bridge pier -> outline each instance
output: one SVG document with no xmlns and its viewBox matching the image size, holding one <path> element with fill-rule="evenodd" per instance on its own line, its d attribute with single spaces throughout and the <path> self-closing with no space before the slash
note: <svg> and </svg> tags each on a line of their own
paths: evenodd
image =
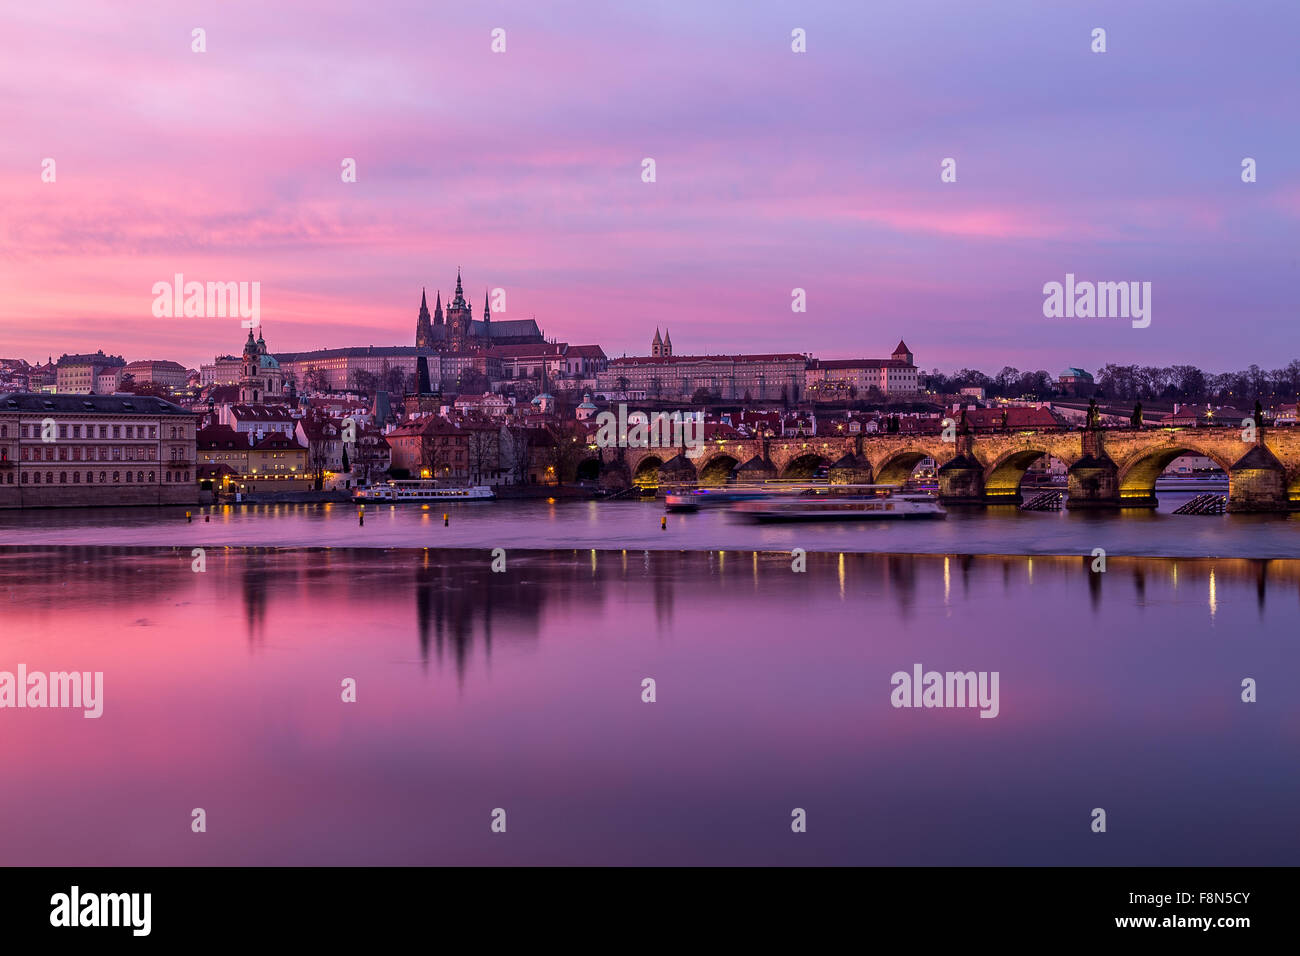
<svg viewBox="0 0 1300 956">
<path fill-rule="evenodd" d="M 601 488 L 610 491 L 621 491 L 631 487 L 632 483 L 630 473 L 624 460 L 620 459 L 613 462 L 602 463 L 598 480 Z"/>
<path fill-rule="evenodd" d="M 830 485 L 872 484 L 872 469 L 870 463 L 861 456 L 850 453 L 845 455 L 830 466 L 828 472 L 828 478 Z"/>
<path fill-rule="evenodd" d="M 736 468 L 737 479 L 743 481 L 763 481 L 777 478 L 778 472 L 774 464 L 769 460 L 756 455 Z"/>
<path fill-rule="evenodd" d="M 1271 452 L 1261 444 L 1257 444 L 1229 469 L 1229 496 L 1227 510 L 1231 513 L 1263 513 L 1288 511 L 1290 507 L 1286 483 L 1285 468 Z"/>
<path fill-rule="evenodd" d="M 940 501 L 944 504 L 985 504 L 983 481 L 983 468 L 976 459 L 965 454 L 959 454 L 947 463 L 938 468 L 938 488 Z"/>
<path fill-rule="evenodd" d="M 1068 493 L 1066 505 L 1069 510 L 1118 508 L 1121 504 L 1118 468 L 1110 458 L 1103 453 L 1099 456 L 1085 454 L 1068 471 Z M 1124 499 L 1123 507 L 1155 507 L 1155 497 L 1150 495 L 1150 504 L 1144 499 Z"/>
<path fill-rule="evenodd" d="M 663 464 L 658 470 L 658 479 L 661 486 L 668 484 L 695 484 L 699 480 L 695 467 L 683 454 L 679 454 Z"/>
</svg>

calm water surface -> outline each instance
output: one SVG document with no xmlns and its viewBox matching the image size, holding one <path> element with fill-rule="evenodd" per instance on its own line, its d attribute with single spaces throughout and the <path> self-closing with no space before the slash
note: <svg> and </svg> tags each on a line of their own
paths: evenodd
<svg viewBox="0 0 1300 956">
<path fill-rule="evenodd" d="M 0 547 L 0 669 L 104 671 L 105 714 L 96 721 L 67 710 L 0 710 L 0 851 L 6 864 L 1295 864 L 1300 858 L 1300 703 L 1293 691 L 1300 660 L 1300 561 L 1111 558 L 1105 574 L 1090 574 L 1082 558 L 809 554 L 807 573 L 795 574 L 783 553 L 589 550 L 510 551 L 506 574 L 491 574 L 486 553 L 436 550 L 209 550 L 204 574 L 191 571 L 190 543 L 263 535 L 358 534 L 318 509 L 272 518 L 250 511 L 227 514 L 211 527 L 169 524 L 172 548 Z M 1000 672 L 1000 716 L 981 720 L 973 709 L 893 709 L 889 676 L 918 662 L 928 669 Z M 74 537 L 81 542 L 157 539 L 157 523 L 123 512 L 81 532 L 6 521 L 6 540 Z M 555 508 L 554 534 L 596 538 L 598 529 L 658 520 L 637 505 L 597 513 L 582 504 Z M 1174 519 L 1090 525 L 1051 514 L 1006 524 L 1039 527 L 1053 541 L 1082 541 L 1077 525 L 1131 536 Z M 444 534 L 410 510 L 366 524 L 367 544 Z M 476 521 L 507 535 L 506 510 L 454 515 L 445 539 L 468 543 Z M 996 527 L 992 520 L 860 533 L 935 535 Z M 670 520 L 673 539 L 699 538 L 690 517 Z M 1259 703 L 1240 702 L 1241 678 L 1258 680 Z M 1092 808 L 1108 810 L 1108 833 L 1089 832 Z M 190 833 L 192 808 L 207 810 L 208 833 Z M 358 703 L 340 702 L 340 681 L 357 680 Z M 794 807 L 808 811 L 808 833 L 790 832 Z M 507 810 L 507 833 L 490 833 L 490 813 Z M 641 702 L 642 678 L 657 680 L 657 702 Z M 1260 525 L 1282 542 L 1290 523 Z M 709 515 L 698 527 L 729 529 Z"/>
<path fill-rule="evenodd" d="M 1070 512 L 1028 513 L 1010 507 L 966 510 L 952 509 L 946 520 L 785 526 L 742 524 L 723 511 L 668 516 L 668 530 L 661 530 L 662 502 L 523 501 L 367 506 L 365 528 L 359 527 L 354 505 L 266 505 L 214 508 L 196 510 L 197 518 L 187 525 L 183 508 L 138 508 L 0 512 L 0 545 L 221 545 L 255 547 L 428 547 L 447 548 L 777 550 L 960 554 L 1088 554 L 1099 547 L 1114 555 L 1300 558 L 1300 515 L 1178 516 L 1169 512 L 1191 496 L 1163 493 L 1159 511 L 1135 509 L 1116 514 Z M 451 519 L 444 528 L 442 513 Z"/>
</svg>

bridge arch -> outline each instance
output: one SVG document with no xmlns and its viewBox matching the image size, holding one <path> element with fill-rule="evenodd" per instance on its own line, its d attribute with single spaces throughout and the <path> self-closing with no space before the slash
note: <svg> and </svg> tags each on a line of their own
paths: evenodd
<svg viewBox="0 0 1300 956">
<path fill-rule="evenodd" d="M 811 478 L 819 467 L 829 467 L 830 461 L 821 454 L 813 453 L 804 453 L 790 460 L 786 465 L 781 474 L 781 478 L 792 479 L 798 479 Z"/>
<path fill-rule="evenodd" d="M 663 460 L 654 455 L 647 455 L 638 462 L 632 476 L 632 482 L 634 486 L 644 489 L 649 488 L 657 488 L 659 484 L 659 470 L 663 464 Z"/>
<path fill-rule="evenodd" d="M 932 456 L 925 450 L 910 449 L 893 454 L 882 461 L 876 471 L 875 482 L 882 484 L 901 484 L 908 480 L 918 465 L 926 458 Z"/>
<path fill-rule="evenodd" d="M 1000 498 L 1012 499 L 1020 495 L 1020 486 L 1029 467 L 1041 457 L 1051 455 L 1045 448 L 1024 448 L 1005 453 L 995 460 L 986 470 L 984 478 L 984 495 L 995 502 Z"/>
<path fill-rule="evenodd" d="M 1209 458 L 1227 474 L 1231 469 L 1233 462 L 1228 460 L 1218 451 L 1188 443 L 1163 445 L 1139 451 L 1121 465 L 1118 470 L 1119 485 L 1121 504 L 1155 502 L 1155 481 L 1173 461 L 1184 455 L 1198 455 Z M 1243 444 L 1243 455 L 1248 447 Z"/>
<path fill-rule="evenodd" d="M 725 484 L 731 476 L 734 470 L 740 463 L 735 457 L 725 453 L 717 453 L 697 467 L 699 484 L 707 486 L 715 486 Z"/>
</svg>

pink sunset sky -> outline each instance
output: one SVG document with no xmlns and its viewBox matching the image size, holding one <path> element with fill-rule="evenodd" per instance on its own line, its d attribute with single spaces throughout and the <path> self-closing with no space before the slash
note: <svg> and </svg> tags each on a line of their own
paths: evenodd
<svg viewBox="0 0 1300 956">
<path fill-rule="evenodd" d="M 1298 5 L 1286 2 L 836 2 L 312 2 L 51 2 L 7 5 L 0 25 L 0 356 L 37 360 L 83 350 L 196 364 L 241 347 L 238 318 L 153 318 L 153 284 L 182 272 L 189 281 L 260 281 L 264 333 L 273 352 L 351 345 L 412 344 L 421 287 L 448 294 L 460 265 L 477 314 L 488 286 L 507 290 L 506 319 L 534 316 L 549 338 L 644 354 L 656 327 L 670 329 L 676 352 L 797 351 L 824 357 L 883 356 L 904 337 L 923 368 L 1097 368 L 1106 362 L 1274 368 L 1300 356 L 1296 309 L 1300 177 Z M 1091 280 L 1152 282 L 1152 326 L 1134 330 L 1126 320 L 1044 318 L 1042 286 L 1069 273 Z M 957 159 L 957 183 L 940 182 L 942 158 Z M 1107 29 L 1107 53 L 1091 52 L 1093 27 Z M 807 290 L 807 314 L 790 311 L 793 288 Z M 1242 158 L 1257 160 L 1258 182 L 1242 183 Z M 341 182 L 341 161 L 356 158 L 358 182 Z M 642 158 L 656 159 L 657 182 L 641 182 Z M 791 52 L 793 28 L 807 31 L 807 53 Z M 506 53 L 491 52 L 491 31 L 506 30 Z M 206 53 L 191 51 L 193 28 L 206 30 Z M 42 182 L 43 159 L 56 160 L 56 182 Z"/>
</svg>

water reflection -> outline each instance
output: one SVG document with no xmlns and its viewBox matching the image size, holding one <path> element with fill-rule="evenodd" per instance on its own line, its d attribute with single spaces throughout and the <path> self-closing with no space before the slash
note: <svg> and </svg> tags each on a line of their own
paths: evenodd
<svg viewBox="0 0 1300 956">
<path fill-rule="evenodd" d="M 1092 572 L 1090 558 L 808 552 L 806 573 L 793 572 L 790 551 L 508 550 L 506 572 L 493 573 L 491 549 L 210 549 L 205 573 L 193 573 L 189 549 L 66 548 L 0 550 L 0 593 L 5 597 L 0 665 L 104 670 L 106 716 L 99 722 L 39 711 L 0 712 L 10 733 L 0 735 L 0 843 L 12 863 L 115 864 L 235 863 L 1158 864 L 1288 863 L 1300 850 L 1293 817 L 1300 781 L 1294 758 L 1300 706 L 1282 687 L 1255 706 L 1238 701 L 1241 678 L 1296 672 L 1300 601 L 1264 599 L 1269 590 L 1300 593 L 1300 560 L 1108 558 L 1105 572 Z M 913 665 L 1001 672 L 1001 714 L 891 709 L 889 674 Z M 199 793 L 218 812 L 228 837 L 210 842 L 173 838 Z M 1087 838 L 1087 810 L 1112 803 L 1126 822 L 1103 844 Z M 486 810 L 505 803 L 521 839 L 487 844 Z M 810 808 L 808 840 L 788 840 L 789 807 Z M 358 703 L 340 703 L 340 678 L 357 679 Z M 657 679 L 659 702 L 641 704 L 640 680 Z M 1244 788 L 1223 767 L 1240 767 L 1261 786 Z"/>
<path fill-rule="evenodd" d="M 489 553 L 429 549 L 343 550 L 212 549 L 205 575 L 193 574 L 188 550 L 82 547 L 32 550 L 0 548 L 0 583 L 9 604 L 46 612 L 75 607 L 115 608 L 151 601 L 190 603 L 205 586 L 222 606 L 235 598 L 249 646 L 265 646 L 276 634 L 268 629 L 269 611 L 278 601 L 326 622 L 342 608 L 348 616 L 412 602 L 416 655 L 423 667 L 450 665 L 462 680 L 476 648 L 489 660 L 495 633 L 503 632 L 514 642 L 536 642 L 546 615 L 598 614 L 611 600 L 647 609 L 660 632 L 673 627 L 678 600 L 706 598 L 722 606 L 745 608 L 758 596 L 797 587 L 797 599 L 813 611 L 824 601 L 868 601 L 873 606 L 889 605 L 900 623 L 909 621 L 920 607 L 970 604 L 996 582 L 1003 598 L 1029 608 L 1040 604 L 1036 594 L 1062 591 L 1083 594 L 1094 617 L 1104 608 L 1107 577 L 1130 577 L 1135 600 L 1116 598 L 1122 606 L 1136 608 L 1176 599 L 1181 588 L 1200 591 L 1211 618 L 1217 614 L 1226 589 L 1252 593 L 1258 620 L 1264 620 L 1269 587 L 1300 590 L 1300 561 L 1231 558 L 1197 559 L 1107 558 L 1104 572 L 1093 571 L 1094 557 L 931 555 L 808 552 L 805 574 L 794 576 L 788 551 L 712 552 L 614 551 L 510 552 L 507 573 L 493 573 Z M 951 588 L 954 568 L 960 576 L 960 594 Z"/>
</svg>

